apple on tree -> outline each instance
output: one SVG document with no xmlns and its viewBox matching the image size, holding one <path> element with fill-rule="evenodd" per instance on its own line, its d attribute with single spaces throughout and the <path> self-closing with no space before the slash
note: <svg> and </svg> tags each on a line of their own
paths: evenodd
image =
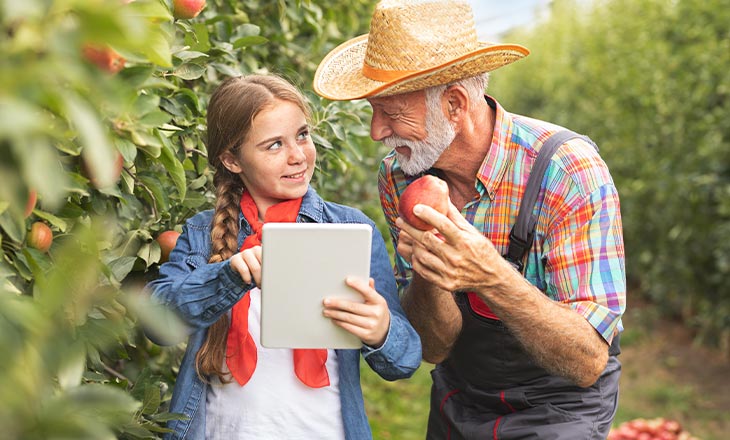
<svg viewBox="0 0 730 440">
<path fill-rule="evenodd" d="M 27 237 L 27 245 L 42 252 L 47 252 L 50 248 L 53 241 L 53 234 L 49 226 L 44 223 L 39 221 L 33 223 Z"/>
<path fill-rule="evenodd" d="M 168 230 L 161 233 L 156 239 L 161 248 L 161 252 L 160 263 L 163 263 L 169 261 L 169 256 L 171 252 L 175 246 L 180 233 L 176 231 L 172 230 Z"/>
<path fill-rule="evenodd" d="M 173 0 L 173 16 L 177 19 L 190 19 L 196 17 L 202 10 L 205 6 L 206 2 L 205 0 Z"/>
<path fill-rule="evenodd" d="M 85 58 L 102 70 L 111 74 L 115 74 L 125 67 L 126 59 L 109 46 L 103 45 L 98 45 L 90 43 L 85 43 L 82 48 L 82 53 Z"/>
<path fill-rule="evenodd" d="M 31 189 L 29 192 L 28 197 L 24 211 L 24 218 L 28 218 L 32 213 L 36 205 L 37 201 L 37 193 L 35 190 Z"/>
<path fill-rule="evenodd" d="M 409 224 L 421 230 L 429 230 L 434 228 L 431 225 L 420 219 L 413 212 L 414 205 L 421 204 L 428 205 L 440 213 L 446 215 L 448 211 L 449 203 L 449 190 L 446 182 L 433 175 L 426 174 L 409 184 L 401 196 L 398 207 L 398 213 Z"/>
</svg>

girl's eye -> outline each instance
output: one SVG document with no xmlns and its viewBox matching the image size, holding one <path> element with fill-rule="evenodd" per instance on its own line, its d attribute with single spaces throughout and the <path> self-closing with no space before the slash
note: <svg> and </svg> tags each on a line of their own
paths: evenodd
<svg viewBox="0 0 730 440">
<path fill-rule="evenodd" d="M 282 143 L 281 141 L 277 141 L 273 143 L 266 149 L 271 150 L 276 150 L 281 148 L 283 144 Z"/>
<path fill-rule="evenodd" d="M 306 140 L 310 135 L 310 131 L 308 130 L 303 130 L 298 134 L 298 138 L 301 140 Z"/>
</svg>

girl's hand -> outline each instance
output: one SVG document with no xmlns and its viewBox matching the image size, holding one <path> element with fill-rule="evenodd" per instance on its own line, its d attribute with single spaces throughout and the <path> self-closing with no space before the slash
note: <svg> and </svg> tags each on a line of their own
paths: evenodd
<svg viewBox="0 0 730 440">
<path fill-rule="evenodd" d="M 239 273 L 245 283 L 248 284 L 253 281 L 257 286 L 261 287 L 261 272 L 262 250 L 261 245 L 255 246 L 233 255 L 230 260 L 231 267 Z"/>
<path fill-rule="evenodd" d="M 367 283 L 361 279 L 350 277 L 345 280 L 346 284 L 360 293 L 364 299 L 364 303 L 351 301 L 338 298 L 327 298 L 323 301 L 324 307 L 323 315 L 331 319 L 334 323 L 356 336 L 367 345 L 374 348 L 379 348 L 385 341 L 390 323 L 390 315 L 386 300 L 374 289 L 374 281 L 371 277 Z"/>
</svg>

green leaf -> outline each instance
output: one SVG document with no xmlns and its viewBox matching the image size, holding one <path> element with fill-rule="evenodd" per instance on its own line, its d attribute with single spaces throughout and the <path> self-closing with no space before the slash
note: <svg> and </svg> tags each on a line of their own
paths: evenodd
<svg viewBox="0 0 730 440">
<path fill-rule="evenodd" d="M 14 145 L 14 147 L 21 147 L 26 151 L 18 152 L 23 173 L 29 186 L 35 188 L 42 197 L 44 206 L 49 209 L 56 209 L 62 203 L 67 191 L 69 181 L 67 173 L 60 163 L 61 159 L 55 147 L 50 143 L 48 138 L 28 137 L 23 145 Z"/>
<path fill-rule="evenodd" d="M 261 44 L 268 42 L 268 39 L 261 36 L 254 35 L 250 36 L 243 37 L 238 39 L 233 42 L 233 48 L 238 49 L 254 45 Z"/>
<path fill-rule="evenodd" d="M 210 38 L 207 25 L 204 23 L 194 23 L 192 26 L 192 32 L 186 36 L 186 40 L 190 45 L 192 50 L 198 51 L 206 53 L 210 50 Z M 192 36 L 194 36 L 194 42 L 193 40 Z"/>
<path fill-rule="evenodd" d="M 32 133 L 45 133 L 48 127 L 54 126 L 52 121 L 44 110 L 25 101 L 6 96 L 0 96 L 0 112 L 3 116 L 0 120 L 0 138 L 14 137 L 19 139 Z"/>
<path fill-rule="evenodd" d="M 86 365 L 86 351 L 85 346 L 82 342 L 78 342 L 65 346 L 64 355 L 61 361 L 58 374 L 58 382 L 61 389 L 68 389 L 80 385 Z"/>
<path fill-rule="evenodd" d="M 160 103 L 160 96 L 155 94 L 142 94 L 137 97 L 134 103 L 133 111 L 139 116 L 143 116 L 154 111 L 158 111 Z"/>
<path fill-rule="evenodd" d="M 48 212 L 43 211 L 38 209 L 34 210 L 34 214 L 38 217 L 47 221 L 52 225 L 59 229 L 60 232 L 66 232 L 67 224 L 65 220 L 54 215 Z"/>
<path fill-rule="evenodd" d="M 11 213 L 10 210 L 0 214 L 0 227 L 14 242 L 21 243 L 24 239 L 26 234 L 24 221 Z"/>
<path fill-rule="evenodd" d="M 142 404 L 141 412 L 146 415 L 153 414 L 157 411 L 160 405 L 161 399 L 159 387 L 154 385 L 148 385 L 145 389 L 145 395 Z"/>
<path fill-rule="evenodd" d="M 184 62 L 186 62 L 200 58 L 207 58 L 210 56 L 205 53 L 197 51 L 181 51 L 173 55 L 177 58 Z"/>
<path fill-rule="evenodd" d="M 137 256 L 143 260 L 148 265 L 159 262 L 161 257 L 161 249 L 158 243 L 154 241 L 150 243 L 145 243 L 138 249 Z"/>
<path fill-rule="evenodd" d="M 197 94 L 191 90 L 187 88 L 180 88 L 174 97 L 175 100 L 184 105 L 186 105 L 197 113 L 201 112 L 200 102 Z"/>
<path fill-rule="evenodd" d="M 141 326 L 145 329 L 145 333 L 148 334 L 156 341 L 171 345 L 176 344 L 185 340 L 187 336 L 187 331 L 185 325 L 176 314 L 167 307 L 153 302 L 148 295 L 132 294 L 125 294 L 120 298 L 120 302 L 137 317 Z"/>
<path fill-rule="evenodd" d="M 249 23 L 245 23 L 237 27 L 237 31 L 238 35 L 243 36 L 256 36 L 260 35 L 260 27 L 256 25 Z"/>
<path fill-rule="evenodd" d="M 78 133 L 83 146 L 82 155 L 91 175 L 95 178 L 98 188 L 110 187 L 116 184 L 115 169 L 116 151 L 111 144 L 107 133 L 98 116 L 89 105 L 78 97 L 71 94 L 64 94 L 63 98 L 66 106 L 66 115 L 73 123 Z"/>
<path fill-rule="evenodd" d="M 187 189 L 186 184 L 185 170 L 182 164 L 177 158 L 168 139 L 164 137 L 160 136 L 163 146 L 161 153 L 160 160 L 167 170 L 173 181 L 177 189 L 181 199 L 185 199 L 186 189 Z"/>
<path fill-rule="evenodd" d="M 137 148 L 133 143 L 126 139 L 118 137 L 115 137 L 113 141 L 116 148 L 123 157 L 126 163 L 131 163 L 135 160 L 137 153 Z"/>
<path fill-rule="evenodd" d="M 176 69 L 173 73 L 173 75 L 186 80 L 192 80 L 200 78 L 207 68 L 204 66 L 192 63 L 184 63 Z"/>
<path fill-rule="evenodd" d="M 123 281 L 132 270 L 136 261 L 136 257 L 127 256 L 123 256 L 114 260 L 107 264 L 112 273 L 117 281 Z"/>
<path fill-rule="evenodd" d="M 156 209 L 158 219 L 161 212 L 166 212 L 169 206 L 169 200 L 167 191 L 156 176 L 149 174 L 140 174 L 138 177 L 140 181 L 151 195 L 152 201 Z M 147 192 L 143 193 L 147 195 Z"/>
<path fill-rule="evenodd" d="M 140 149 L 151 157 L 156 158 L 160 156 L 162 147 L 162 144 L 157 136 L 144 132 L 134 130 L 130 132 L 132 140 Z"/>
<path fill-rule="evenodd" d="M 177 89 L 177 86 L 171 82 L 165 79 L 157 77 L 151 77 L 144 82 L 139 88 L 152 89 L 164 88 L 173 90 Z"/>
<path fill-rule="evenodd" d="M 168 113 L 160 111 L 155 111 L 153 112 L 147 113 L 144 117 L 139 120 L 139 124 L 146 127 L 158 127 L 169 122 L 172 116 Z"/>
<path fill-rule="evenodd" d="M 172 67 L 172 56 L 169 43 L 168 38 L 163 32 L 155 32 L 148 36 L 146 43 L 142 48 L 142 52 L 148 57 L 151 62 L 163 67 Z"/>
</svg>

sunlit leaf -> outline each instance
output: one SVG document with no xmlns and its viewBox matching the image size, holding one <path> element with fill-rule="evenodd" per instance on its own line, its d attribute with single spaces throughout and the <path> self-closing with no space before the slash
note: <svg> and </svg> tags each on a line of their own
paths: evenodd
<svg viewBox="0 0 730 440">
<path fill-rule="evenodd" d="M 61 389 L 67 389 L 80 385 L 86 365 L 86 351 L 83 342 L 80 341 L 65 347 L 65 352 L 58 373 L 58 381 Z"/>
<path fill-rule="evenodd" d="M 116 151 L 111 144 L 106 130 L 97 115 L 88 104 L 72 94 L 64 94 L 64 100 L 67 110 L 67 117 L 71 120 L 78 131 L 80 140 L 84 148 L 82 154 L 84 161 L 90 172 L 100 188 L 112 186 L 116 183 L 115 171 Z"/>
<path fill-rule="evenodd" d="M 172 74 L 184 80 L 193 80 L 201 77 L 205 71 L 206 67 L 202 65 L 191 63 L 184 63 L 176 69 Z"/>
</svg>

